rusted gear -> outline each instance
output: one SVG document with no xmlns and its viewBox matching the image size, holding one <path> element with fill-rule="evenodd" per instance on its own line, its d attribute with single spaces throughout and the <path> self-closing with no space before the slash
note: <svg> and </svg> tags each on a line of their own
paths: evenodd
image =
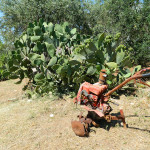
<svg viewBox="0 0 150 150">
<path fill-rule="evenodd" d="M 82 123 L 79 121 L 73 121 L 71 122 L 72 128 L 73 130 L 76 135 L 81 137 L 88 136 L 89 136 L 88 124 L 83 122 Z"/>
<path fill-rule="evenodd" d="M 81 112 L 80 115 L 76 116 L 79 118 L 79 121 L 73 121 L 71 122 L 72 128 L 74 132 L 77 136 L 84 137 L 85 136 L 89 136 L 90 128 L 89 127 L 91 126 L 92 120 L 91 118 L 84 117 Z"/>
<path fill-rule="evenodd" d="M 107 115 L 106 114 L 105 119 L 107 122 L 111 122 L 111 115 Z"/>
</svg>

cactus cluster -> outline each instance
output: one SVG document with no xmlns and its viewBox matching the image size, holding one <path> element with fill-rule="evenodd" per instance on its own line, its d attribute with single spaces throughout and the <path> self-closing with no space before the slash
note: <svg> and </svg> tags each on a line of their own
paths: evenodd
<svg viewBox="0 0 150 150">
<path fill-rule="evenodd" d="M 79 85 L 84 81 L 92 82 L 96 82 L 99 74 L 100 69 L 105 68 L 108 70 L 109 78 L 108 83 L 111 85 L 119 80 L 125 73 L 119 76 L 115 77 L 112 73 L 119 69 L 124 72 L 128 73 L 124 68 L 124 64 L 129 65 L 129 58 L 125 51 L 128 49 L 118 44 L 120 34 L 114 37 L 110 36 L 106 36 L 104 33 L 97 37 L 91 38 L 81 35 L 77 32 L 76 28 L 70 29 L 68 23 L 66 22 L 62 25 L 43 22 L 41 19 L 39 22 L 29 23 L 27 30 L 20 38 L 15 41 L 16 50 L 12 51 L 11 58 L 9 61 L 9 67 L 8 74 L 13 78 L 20 78 L 20 82 L 26 77 L 28 77 L 32 83 L 33 92 L 39 93 L 40 95 L 44 95 L 50 91 L 56 93 L 60 93 L 78 90 Z"/>
</svg>

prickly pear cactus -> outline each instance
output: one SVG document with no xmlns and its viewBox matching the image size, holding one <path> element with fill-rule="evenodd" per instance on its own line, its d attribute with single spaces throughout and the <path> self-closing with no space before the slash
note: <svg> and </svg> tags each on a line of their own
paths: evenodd
<svg viewBox="0 0 150 150">
<path fill-rule="evenodd" d="M 119 45 L 119 38 L 120 34 L 118 34 L 114 37 L 110 36 L 106 36 L 104 33 L 97 37 L 92 38 L 88 38 L 79 34 L 76 29 L 69 29 L 69 25 L 66 21 L 63 25 L 43 22 L 41 19 L 39 22 L 29 23 L 26 33 L 25 31 L 20 38 L 15 41 L 16 51 L 12 51 L 10 62 L 9 71 L 8 71 L 11 75 L 12 78 L 20 78 L 20 82 L 27 76 L 33 84 L 32 87 L 33 91 L 42 95 L 50 91 L 56 93 L 60 93 L 74 91 L 78 90 L 79 85 L 83 82 L 87 81 L 92 83 L 97 81 L 100 69 L 105 68 L 108 70 L 109 78 L 108 83 L 111 85 L 123 77 L 124 74 L 116 77 L 112 74 L 118 69 L 122 70 L 127 73 L 124 69 L 124 64 L 128 65 L 130 64 L 129 57 L 127 54 L 127 48 L 123 45 Z"/>
</svg>

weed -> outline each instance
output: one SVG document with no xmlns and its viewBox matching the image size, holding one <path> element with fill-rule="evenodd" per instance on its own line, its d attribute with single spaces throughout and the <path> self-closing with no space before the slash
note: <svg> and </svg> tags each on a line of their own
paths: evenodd
<svg viewBox="0 0 150 150">
<path fill-rule="evenodd" d="M 36 118 L 36 113 L 35 112 L 31 112 L 28 118 L 28 120 L 30 120 Z"/>
</svg>

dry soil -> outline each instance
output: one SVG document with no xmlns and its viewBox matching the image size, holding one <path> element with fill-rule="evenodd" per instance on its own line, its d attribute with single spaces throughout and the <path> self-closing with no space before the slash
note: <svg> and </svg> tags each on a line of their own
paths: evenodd
<svg viewBox="0 0 150 150">
<path fill-rule="evenodd" d="M 80 150 L 136 150 L 150 150 L 150 88 L 139 89 L 134 96 L 127 96 L 122 95 L 119 100 L 114 100 L 120 104 L 119 108 L 113 105 L 112 104 L 113 109 L 114 109 L 112 113 L 117 113 L 122 106 L 126 117 L 126 121 L 128 125 L 128 129 L 124 129 L 120 123 L 111 124 L 107 124 L 100 128 L 96 128 L 92 127 L 92 131 L 89 137 L 79 137 L 75 135 L 71 128 L 71 120 L 75 120 L 78 118 L 76 117 L 82 110 L 85 116 L 87 112 L 81 109 L 79 105 L 76 109 L 76 106 L 72 103 L 72 98 L 66 96 L 61 99 L 52 96 L 36 99 L 30 99 L 24 98 L 22 90 L 21 90 L 26 81 L 19 85 L 14 84 L 17 80 L 8 80 L 10 81 L 0 82 L 0 150 L 75 150 L 73 149 Z"/>
</svg>

